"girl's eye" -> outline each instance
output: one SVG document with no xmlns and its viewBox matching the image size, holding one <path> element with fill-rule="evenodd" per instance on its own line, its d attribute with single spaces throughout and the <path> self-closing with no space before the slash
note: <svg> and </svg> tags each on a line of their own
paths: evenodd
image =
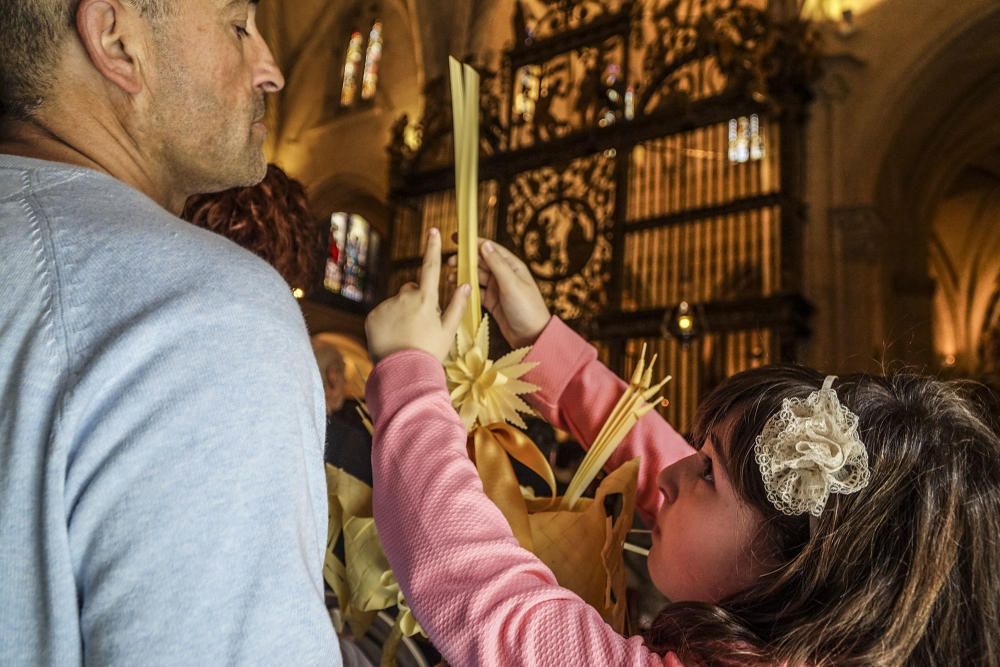
<svg viewBox="0 0 1000 667">
<path fill-rule="evenodd" d="M 239 25 L 234 26 L 238 38 L 243 39 L 249 36 L 249 34 L 246 28 Z"/>
<path fill-rule="evenodd" d="M 708 482 L 714 484 L 714 478 L 712 458 L 705 457 L 704 464 L 704 468 L 702 474 L 703 479 Z"/>
</svg>

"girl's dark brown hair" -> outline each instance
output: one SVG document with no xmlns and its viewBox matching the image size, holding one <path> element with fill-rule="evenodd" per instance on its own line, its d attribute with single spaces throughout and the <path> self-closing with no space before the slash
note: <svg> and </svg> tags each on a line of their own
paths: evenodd
<svg viewBox="0 0 1000 667">
<path fill-rule="evenodd" d="M 859 416 L 859 434 L 868 449 L 871 477 L 868 487 L 853 495 L 832 495 L 811 531 L 808 515 L 788 517 L 768 503 L 754 455 L 755 438 L 786 398 L 804 398 L 821 387 L 824 376 L 801 367 L 764 367 L 732 376 L 701 403 L 691 441 L 698 447 L 711 437 L 740 498 L 766 515 L 762 539 L 778 555 L 773 569 L 751 587 L 716 604 L 674 603 L 662 610 L 645 637 L 657 652 L 675 651 L 683 660 L 699 665 L 832 665 L 852 667 L 911 665 L 1000 665 L 1000 439 L 984 418 L 981 388 L 907 373 L 881 377 L 858 375 L 841 378 L 834 385 L 842 403 Z"/>
<path fill-rule="evenodd" d="M 325 239 L 323 230 L 310 214 L 305 191 L 301 183 L 288 177 L 278 166 L 271 164 L 263 181 L 255 186 L 237 188 L 217 193 L 194 196 L 187 201 L 182 217 L 196 225 L 220 234 L 253 252 L 272 265 L 292 287 L 307 289 L 316 279 L 319 261 Z"/>
</svg>

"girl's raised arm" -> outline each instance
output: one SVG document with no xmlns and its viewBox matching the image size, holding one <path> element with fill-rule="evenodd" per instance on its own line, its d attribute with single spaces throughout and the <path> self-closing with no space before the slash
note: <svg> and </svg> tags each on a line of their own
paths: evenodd
<svg viewBox="0 0 1000 667">
<path fill-rule="evenodd" d="M 537 366 L 525 376 L 525 380 L 539 386 L 540 391 L 525 397 L 546 421 L 570 433 L 587 447 L 593 442 L 605 420 L 626 388 L 626 384 L 609 369 L 597 360 L 596 350 L 558 318 L 552 317 L 525 360 L 539 362 Z M 635 457 L 641 457 L 637 498 L 637 506 L 647 524 L 654 517 L 659 505 L 658 474 L 665 467 L 695 452 L 690 445 L 654 410 L 639 421 L 608 461 L 606 468 L 612 470 Z"/>
<path fill-rule="evenodd" d="M 405 349 L 379 362 L 367 384 L 367 400 L 375 421 L 373 448 L 374 516 L 383 547 L 412 611 L 449 664 L 551 667 L 577 665 L 681 666 L 672 654 L 664 658 L 646 649 L 640 637 L 624 638 L 603 621 L 597 612 L 573 593 L 559 586 L 550 570 L 539 559 L 519 546 L 502 514 L 484 494 L 479 476 L 466 452 L 466 431 L 451 404 L 440 360 L 423 351 Z"/>
<path fill-rule="evenodd" d="M 601 427 L 625 389 L 625 383 L 598 361 L 595 349 L 558 319 L 551 316 L 528 267 L 509 250 L 490 241 L 481 243 L 482 262 L 479 266 L 479 280 L 484 290 L 482 302 L 497 323 L 505 339 L 515 348 L 532 345 L 532 351 L 526 360 L 540 362 L 524 379 L 541 387 L 537 394 L 526 397 L 548 422 L 572 433 L 586 448 L 592 443 Z M 661 469 L 695 452 L 679 434 L 654 411 L 645 416 L 634 428 L 606 465 L 610 470 L 635 457 L 641 457 L 637 506 L 644 520 L 650 521 L 658 509 L 659 499 L 657 476 Z"/>
</svg>

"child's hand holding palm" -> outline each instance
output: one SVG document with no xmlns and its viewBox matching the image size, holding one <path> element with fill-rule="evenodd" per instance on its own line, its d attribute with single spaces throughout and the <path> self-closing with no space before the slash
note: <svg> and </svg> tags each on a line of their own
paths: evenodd
<svg viewBox="0 0 1000 667">
<path fill-rule="evenodd" d="M 369 352 L 375 362 L 398 351 L 409 349 L 422 350 L 431 354 L 441 362 L 446 358 L 461 322 L 462 316 L 467 306 L 470 290 L 468 285 L 461 286 L 455 293 L 445 313 L 441 314 L 439 307 L 439 285 L 441 261 L 441 239 L 437 229 L 431 229 L 421 271 L 420 284 L 409 283 L 403 286 L 398 295 L 383 302 L 369 314 L 366 324 Z"/>
<path fill-rule="evenodd" d="M 479 265 L 479 282 L 482 288 L 482 304 L 497 323 L 504 337 L 512 347 L 517 348 L 533 344 L 549 322 L 550 314 L 542 296 L 527 266 L 509 250 L 491 241 L 480 241 L 480 253 L 482 261 Z M 449 262 L 455 265 L 455 257 Z"/>
</svg>

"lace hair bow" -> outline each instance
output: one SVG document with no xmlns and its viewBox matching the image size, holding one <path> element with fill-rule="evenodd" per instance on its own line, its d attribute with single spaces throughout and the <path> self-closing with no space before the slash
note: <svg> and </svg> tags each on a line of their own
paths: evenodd
<svg viewBox="0 0 1000 667">
<path fill-rule="evenodd" d="M 782 513 L 793 516 L 808 513 L 814 517 L 820 516 L 831 493 L 852 494 L 866 487 L 870 476 L 866 446 L 857 436 L 858 417 L 841 404 L 832 386 L 836 376 L 827 376 L 821 389 L 812 393 L 805 399 L 785 399 L 780 410 L 769 419 L 755 443 L 755 457 L 760 469 L 769 501 Z"/>
</svg>

